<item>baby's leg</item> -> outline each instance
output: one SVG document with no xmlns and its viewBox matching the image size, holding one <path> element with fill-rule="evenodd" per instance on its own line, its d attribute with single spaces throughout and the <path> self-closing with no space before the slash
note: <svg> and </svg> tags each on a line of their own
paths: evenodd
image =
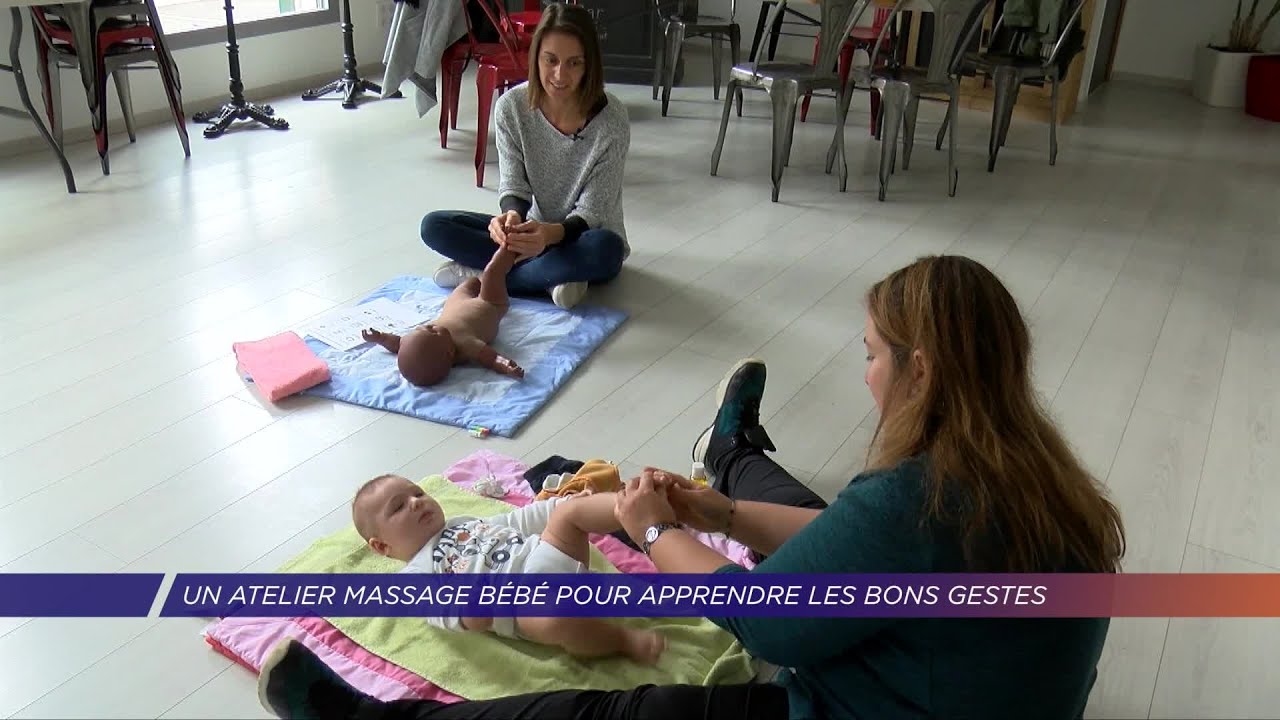
<svg viewBox="0 0 1280 720">
<path fill-rule="evenodd" d="M 481 280 L 477 277 L 470 277 L 455 288 L 451 295 L 458 295 L 473 298 L 479 295 L 481 288 Z"/>
<path fill-rule="evenodd" d="M 509 299 L 506 282 L 507 276 L 514 266 L 518 256 L 513 252 L 499 247 L 483 271 L 479 279 L 481 284 L 479 297 L 487 303 L 504 307 L 508 305 Z"/>
<path fill-rule="evenodd" d="M 522 636 L 537 643 L 560 647 L 573 656 L 582 659 L 624 655 L 639 663 L 650 665 L 656 664 L 666 646 L 665 638 L 657 632 L 632 629 L 597 618 L 539 617 L 522 617 L 516 619 L 517 628 Z"/>
<path fill-rule="evenodd" d="M 619 530 L 621 526 L 614 513 L 616 493 L 600 493 L 563 500 L 552 509 L 546 528 L 540 535 L 543 541 L 548 543 L 564 554 L 585 565 L 589 564 L 589 534 L 606 534 Z"/>
</svg>

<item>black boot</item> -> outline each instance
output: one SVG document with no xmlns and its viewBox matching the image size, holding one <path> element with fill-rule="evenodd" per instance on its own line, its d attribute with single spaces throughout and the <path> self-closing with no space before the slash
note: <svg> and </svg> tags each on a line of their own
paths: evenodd
<svg viewBox="0 0 1280 720">
<path fill-rule="evenodd" d="M 355 717 L 357 709 L 363 701 L 372 700 L 352 687 L 302 644 L 291 638 L 277 644 L 263 662 L 258 683 L 259 699 L 265 710 L 284 720 L 344 720 Z"/>
</svg>

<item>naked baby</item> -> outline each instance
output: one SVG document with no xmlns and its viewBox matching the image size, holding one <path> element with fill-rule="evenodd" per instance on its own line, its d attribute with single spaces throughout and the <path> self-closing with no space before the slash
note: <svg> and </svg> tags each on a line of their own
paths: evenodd
<svg viewBox="0 0 1280 720">
<path fill-rule="evenodd" d="M 510 306 L 505 279 L 519 257 L 514 253 L 499 247 L 479 277 L 469 279 L 455 288 L 446 300 L 440 315 L 432 322 L 414 329 L 403 337 L 370 329 L 363 331 L 362 336 L 366 341 L 375 343 L 397 355 L 398 368 L 405 379 L 415 386 L 428 387 L 442 382 L 455 365 L 471 362 L 518 379 L 524 377 L 524 370 L 511 360 L 498 354 L 490 345 L 496 338 L 500 322 Z"/>
<path fill-rule="evenodd" d="M 589 572 L 589 533 L 605 534 L 621 529 L 614 513 L 615 494 L 603 493 L 537 501 L 507 513 L 486 518 L 446 517 L 440 505 L 415 484 L 397 475 L 382 475 L 364 484 L 356 494 L 352 508 L 354 525 L 373 551 L 406 563 L 403 573 L 491 573 L 570 574 Z M 602 619 L 559 617 L 471 618 L 427 618 L 430 624 L 449 630 L 491 631 L 503 637 L 517 637 L 541 644 L 558 646 L 579 659 L 623 655 L 643 664 L 656 664 L 666 645 L 662 634 L 624 627 Z"/>
</svg>

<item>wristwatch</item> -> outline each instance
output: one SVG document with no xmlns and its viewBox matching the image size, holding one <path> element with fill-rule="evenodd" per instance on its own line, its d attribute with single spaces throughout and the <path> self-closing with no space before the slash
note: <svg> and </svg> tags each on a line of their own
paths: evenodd
<svg viewBox="0 0 1280 720">
<path fill-rule="evenodd" d="M 661 535 L 662 533 L 672 529 L 678 529 L 681 525 L 670 523 L 660 523 L 649 527 L 646 531 L 642 547 L 642 551 L 647 555 L 649 555 L 651 547 Z"/>
</svg>

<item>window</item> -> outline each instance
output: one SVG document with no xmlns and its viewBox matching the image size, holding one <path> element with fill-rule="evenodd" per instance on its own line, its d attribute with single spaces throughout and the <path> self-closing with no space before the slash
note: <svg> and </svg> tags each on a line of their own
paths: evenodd
<svg viewBox="0 0 1280 720">
<path fill-rule="evenodd" d="M 337 22 L 336 0 L 232 0 L 237 37 L 242 38 Z M 224 43 L 226 38 L 225 0 L 153 0 L 165 32 L 175 49 L 208 44 Z"/>
</svg>

